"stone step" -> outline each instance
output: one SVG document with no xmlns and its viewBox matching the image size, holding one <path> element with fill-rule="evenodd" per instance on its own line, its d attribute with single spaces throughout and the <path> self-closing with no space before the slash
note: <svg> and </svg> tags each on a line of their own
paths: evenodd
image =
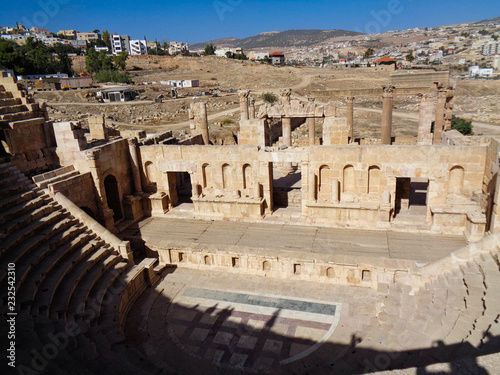
<svg viewBox="0 0 500 375">
<path fill-rule="evenodd" d="M 19 181 L 14 184 L 9 186 L 5 186 L 0 188 L 0 199 L 4 199 L 12 195 L 19 194 L 21 194 L 35 187 L 35 185 L 27 183 L 22 179 L 18 179 L 18 180 Z"/>
<path fill-rule="evenodd" d="M 38 197 L 42 197 L 45 199 L 49 196 L 45 195 L 41 195 L 40 193 L 33 191 L 29 191 L 21 194 L 15 195 L 10 195 L 5 198 L 0 200 L 0 212 L 4 212 L 15 205 L 22 204 Z"/>
<path fill-rule="evenodd" d="M 8 92 L 0 90 L 0 99 L 8 99 L 13 98 L 13 96 L 11 92 Z"/>
<path fill-rule="evenodd" d="M 128 263 L 123 261 L 120 261 L 113 266 L 112 269 L 107 271 L 93 287 L 88 296 L 85 307 L 85 313 L 90 320 L 91 318 L 91 323 L 97 321 L 103 307 L 103 301 L 111 297 L 115 293 L 116 293 L 114 289 L 110 289 L 116 280 L 130 267 Z"/>
<path fill-rule="evenodd" d="M 20 270 L 33 267 L 28 258 L 33 258 L 32 253 L 36 251 L 46 243 L 49 243 L 52 237 L 57 237 L 59 233 L 65 230 L 75 223 L 73 220 L 62 217 L 60 219 L 51 224 L 46 226 L 36 234 L 29 236 L 25 241 L 20 243 L 18 248 L 23 250 L 21 250 L 14 252 L 9 256 L 3 257 L 0 263 L 1 266 L 6 266 L 9 261 L 20 265 L 16 268 L 17 280 L 17 287 L 19 287 L 22 280 L 22 276 L 20 276 L 25 274 Z M 3 280 L 3 275 L 0 279 L 0 281 Z"/>
<path fill-rule="evenodd" d="M 9 106 L 18 105 L 22 104 L 22 100 L 19 98 L 15 98 L 9 97 L 11 98 L 0 98 L 0 107 Z"/>
<path fill-rule="evenodd" d="M 97 262 L 91 269 L 79 282 L 77 287 L 73 293 L 69 303 L 66 316 L 68 321 L 72 321 L 81 320 L 82 315 L 74 316 L 77 314 L 81 307 L 85 308 L 88 297 L 93 287 L 97 284 L 99 280 L 107 271 L 121 260 L 121 257 L 114 255 L 110 255 Z"/>
<path fill-rule="evenodd" d="M 33 182 L 38 185 L 38 183 L 39 183 L 52 178 L 75 170 L 74 165 L 62 167 L 39 175 L 37 175 L 32 178 Z"/>
<path fill-rule="evenodd" d="M 18 250 L 15 256 L 11 256 L 10 261 L 16 262 L 14 260 L 22 257 L 26 250 L 28 250 L 39 245 L 39 243 L 50 237 L 50 232 L 54 228 L 46 228 L 52 225 L 57 227 L 61 221 L 68 217 L 67 213 L 60 211 L 55 211 L 46 216 L 45 216 L 38 220 L 30 223 L 26 226 L 22 228 L 12 235 L 6 238 L 0 242 L 0 249 L 2 253 L 0 258 L 2 263 L 6 262 L 5 255 L 12 249 L 17 247 Z M 63 222 L 63 226 L 67 224 Z"/>
<path fill-rule="evenodd" d="M 27 106 L 23 104 L 19 104 L 19 105 L 6 106 L 0 107 L 0 115 L 9 114 L 20 112 L 24 112 L 28 111 L 28 110 Z M 1 94 L 0 97 L 1 99 Z"/>
<path fill-rule="evenodd" d="M 4 114 L 0 114 L 0 121 L 10 122 L 14 122 L 18 121 L 27 120 L 35 118 L 36 114 L 32 112 L 28 111 L 24 111 L 22 112 L 8 113 Z"/>
<path fill-rule="evenodd" d="M 83 238 L 82 246 L 70 252 L 68 256 L 58 262 L 44 279 L 35 297 L 33 307 L 35 310 L 43 306 L 50 312 L 50 305 L 54 302 L 55 292 L 60 288 L 61 284 L 66 282 L 66 278 L 72 271 L 74 267 L 87 258 L 105 243 L 101 240 L 96 239 L 94 234 L 83 233 L 72 242 L 79 242 Z"/>
<path fill-rule="evenodd" d="M 72 177 L 76 176 L 80 174 L 79 171 L 74 170 L 57 176 L 55 176 L 49 179 L 41 181 L 37 183 L 36 183 L 38 187 L 43 188 L 47 188 L 47 186 L 53 183 L 65 180 L 71 177 Z"/>
<path fill-rule="evenodd" d="M 23 175 L 18 171 L 17 172 L 17 173 L 14 171 L 5 176 L 3 176 L 0 180 L 0 188 L 8 187 L 9 186 L 19 181 Z"/>
<path fill-rule="evenodd" d="M 41 117 L 33 117 L 35 118 L 23 119 L 15 121 L 10 121 L 9 124 L 14 130 L 16 127 L 31 126 L 41 125 L 45 123 L 45 118 Z"/>
<path fill-rule="evenodd" d="M 51 315 L 57 314 L 58 318 L 65 317 L 68 306 L 73 293 L 81 280 L 92 268 L 95 264 L 105 257 L 109 255 L 110 250 L 102 247 L 99 247 L 87 258 L 81 260 L 70 272 L 58 286 L 57 290 L 54 293 L 54 300 L 53 300 L 49 311 Z"/>
<path fill-rule="evenodd" d="M 11 207 L 3 213 L 3 214 L 0 218 L 0 224 L 3 224 L 17 217 L 21 216 L 29 211 L 33 211 L 38 208 L 46 204 L 45 198 L 40 197 L 36 197 L 26 202 L 21 203 Z"/>
<path fill-rule="evenodd" d="M 25 227 L 29 224 L 49 215 L 51 213 L 55 211 L 54 205 L 46 204 L 39 207 L 33 207 L 33 210 L 30 210 L 12 219 L 8 222 L 0 225 L 0 238 L 5 238 L 17 231 Z M 0 250 L 4 246 L 0 245 Z"/>
<path fill-rule="evenodd" d="M 9 163 L 10 164 L 2 164 L 7 167 L 1 168 L 0 169 L 0 178 L 4 178 L 11 175 L 17 175 L 19 172 L 19 170 L 14 166 Z"/>
<path fill-rule="evenodd" d="M 88 241 L 88 237 L 81 227 L 73 226 L 63 231 L 52 237 L 50 241 L 44 243 L 36 250 L 31 253 L 23 262 L 25 264 L 27 263 L 31 265 L 25 269 L 24 273 L 18 272 L 19 279 L 18 283 L 18 287 L 21 291 L 18 298 L 20 302 L 27 300 L 33 300 L 38 288 L 45 278 L 48 273 L 50 273 L 57 263 L 61 261 L 70 253 L 77 248 L 81 246 L 84 242 Z"/>
</svg>

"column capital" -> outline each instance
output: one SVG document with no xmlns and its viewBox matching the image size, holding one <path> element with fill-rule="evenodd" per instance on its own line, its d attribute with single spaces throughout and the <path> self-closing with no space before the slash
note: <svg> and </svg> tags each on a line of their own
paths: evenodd
<svg viewBox="0 0 500 375">
<path fill-rule="evenodd" d="M 383 88 L 383 97 L 394 97 L 395 87 L 396 86 L 390 85 L 385 85 L 381 88 Z"/>
<path fill-rule="evenodd" d="M 94 161 L 99 159 L 101 149 L 93 149 L 91 150 L 85 151 L 84 155 L 86 160 L 94 160 Z"/>
<path fill-rule="evenodd" d="M 353 96 L 349 96 L 346 98 L 347 102 L 348 103 L 354 103 L 355 97 Z"/>
<path fill-rule="evenodd" d="M 250 94 L 250 90 L 240 90 L 238 91 L 240 102 L 246 102 L 248 99 Z"/>
</svg>

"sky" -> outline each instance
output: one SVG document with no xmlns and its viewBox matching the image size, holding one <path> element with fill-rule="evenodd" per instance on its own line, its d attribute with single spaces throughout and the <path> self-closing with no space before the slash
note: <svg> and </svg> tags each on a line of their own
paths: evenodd
<svg viewBox="0 0 500 375">
<path fill-rule="evenodd" d="M 430 27 L 482 20 L 500 16 L 500 0 L 467 1 L 435 0 L 377 0 L 373 1 L 315 0 L 306 1 L 300 0 L 277 1 L 265 0 L 188 0 L 170 1 L 138 0 L 104 1 L 88 0 L 84 1 L 70 0 L 24 0 L 20 1 L 5 1 L 0 12 L 0 26 L 13 26 L 17 22 L 30 28 L 35 26 L 55 32 L 66 29 L 75 29 L 79 31 L 107 30 L 111 33 L 130 35 L 134 39 L 187 42 L 192 44 L 227 37 L 243 38 L 267 31 L 280 31 L 294 29 L 340 29 L 370 33 L 407 29 L 417 27 Z"/>
</svg>

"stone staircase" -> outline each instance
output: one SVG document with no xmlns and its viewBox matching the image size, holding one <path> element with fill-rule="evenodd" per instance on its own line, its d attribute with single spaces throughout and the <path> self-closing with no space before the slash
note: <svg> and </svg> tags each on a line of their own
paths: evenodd
<svg viewBox="0 0 500 375">
<path fill-rule="evenodd" d="M 31 103 L 25 98 L 15 98 L 12 92 L 9 92 L 5 90 L 4 86 L 0 85 L 0 120 L 8 123 L 12 127 L 29 124 L 43 124 L 46 118 L 38 116 L 39 107 L 39 103 Z"/>
<path fill-rule="evenodd" d="M 500 332 L 500 253 L 498 245 L 500 241 L 500 234 L 493 234 L 479 242 L 468 246 L 455 252 L 448 257 L 424 268 L 422 275 L 427 281 L 420 287 L 416 289 L 404 283 L 388 284 L 380 284 L 379 289 L 385 296 L 381 310 L 377 318 L 377 324 L 364 336 L 362 342 L 355 348 L 359 354 L 345 358 L 352 368 L 361 369 L 366 368 L 366 363 L 374 363 L 380 353 L 390 353 L 390 369 L 419 367 L 428 364 L 453 361 L 463 357 L 498 351 L 498 338 Z M 413 283 L 419 281 L 414 277 Z M 370 352 L 374 347 L 376 351 Z"/>
<path fill-rule="evenodd" d="M 40 374 L 85 374 L 108 373 L 133 374 L 154 374 L 155 370 L 144 358 L 129 351 L 120 344 L 124 341 L 122 327 L 130 306 L 145 288 L 145 268 L 144 264 L 132 265 L 123 258 L 116 247 L 54 200 L 43 190 L 33 184 L 9 162 L 2 161 L 0 165 L 0 246 L 0 308 L 3 315 L 9 310 L 7 271 L 9 264 L 15 263 L 16 317 L 16 363 Z M 46 178 L 45 182 L 73 173 L 69 168 Z M 7 338 L 7 325 L 3 324 L 0 331 Z M 56 354 L 47 349 L 55 347 L 54 342 L 57 346 Z M 35 359 L 34 351 L 42 356 Z"/>
</svg>

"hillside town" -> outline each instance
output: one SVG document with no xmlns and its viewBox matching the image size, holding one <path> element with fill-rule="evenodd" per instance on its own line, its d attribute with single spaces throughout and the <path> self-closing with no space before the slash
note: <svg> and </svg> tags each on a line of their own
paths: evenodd
<svg viewBox="0 0 500 375">
<path fill-rule="evenodd" d="M 333 40 L 310 46 L 303 46 L 264 48 L 253 48 L 246 50 L 236 45 L 223 45 L 214 46 L 214 55 L 223 58 L 230 57 L 248 59 L 252 61 L 267 62 L 277 65 L 302 65 L 316 67 L 354 68 L 381 64 L 394 64 L 395 68 L 430 67 L 451 68 L 471 77 L 491 78 L 499 75 L 500 65 L 500 21 L 498 18 L 479 22 L 429 28 L 425 27 L 374 34 L 361 34 L 356 36 L 338 37 Z M 52 47 L 59 43 L 73 47 L 83 55 L 92 45 L 96 51 L 105 51 L 109 54 L 116 55 L 124 51 L 130 56 L 141 55 L 205 55 L 205 49 L 194 49 L 187 43 L 171 41 L 149 41 L 145 39 L 133 39 L 127 35 L 110 34 L 107 30 L 101 32 L 97 29 L 89 32 L 80 32 L 76 30 L 60 30 L 56 33 L 49 30 L 35 27 L 28 29 L 18 23 L 14 26 L 0 26 L 0 38 L 22 44 L 30 37 Z"/>
</svg>

